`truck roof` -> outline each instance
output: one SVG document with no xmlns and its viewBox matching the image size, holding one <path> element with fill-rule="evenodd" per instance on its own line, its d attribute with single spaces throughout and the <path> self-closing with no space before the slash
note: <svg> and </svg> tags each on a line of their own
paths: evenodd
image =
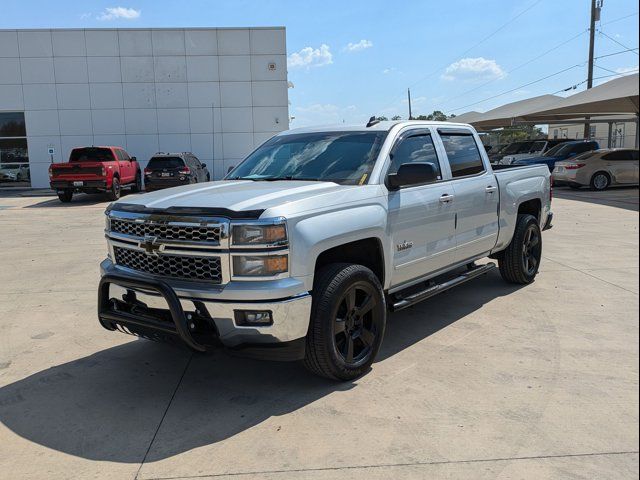
<svg viewBox="0 0 640 480">
<path fill-rule="evenodd" d="M 420 125 L 429 126 L 458 127 L 464 127 L 473 128 L 468 124 L 451 122 L 447 121 L 409 120 L 401 120 L 397 121 L 381 121 L 369 127 L 366 126 L 367 123 L 346 125 L 344 124 L 326 125 L 296 128 L 282 132 L 278 135 L 319 132 L 352 131 L 389 131 L 394 127 L 399 125 L 404 126 Z"/>
</svg>

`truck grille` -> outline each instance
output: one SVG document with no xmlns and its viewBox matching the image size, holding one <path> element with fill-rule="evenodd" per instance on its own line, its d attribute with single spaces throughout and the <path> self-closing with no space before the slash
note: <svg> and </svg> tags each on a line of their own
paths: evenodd
<svg viewBox="0 0 640 480">
<path fill-rule="evenodd" d="M 222 277 L 221 261 L 219 257 L 203 257 L 168 255 L 151 255 L 135 250 L 114 246 L 115 264 L 138 271 L 160 276 L 191 280 L 202 280 L 220 284 Z"/>
<path fill-rule="evenodd" d="M 219 225 L 211 226 L 193 226 L 177 225 L 161 223 L 142 223 L 113 218 L 115 219 L 111 219 L 110 227 L 112 232 L 139 237 L 154 236 L 160 239 L 205 242 L 219 242 L 221 229 Z"/>
</svg>

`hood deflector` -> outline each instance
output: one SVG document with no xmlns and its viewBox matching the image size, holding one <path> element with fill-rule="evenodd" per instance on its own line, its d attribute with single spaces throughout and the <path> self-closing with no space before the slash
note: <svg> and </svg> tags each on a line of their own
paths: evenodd
<svg viewBox="0 0 640 480">
<path fill-rule="evenodd" d="M 258 219 L 264 211 L 264 209 L 256 210 L 236 211 L 224 208 L 194 207 L 149 208 L 141 205 L 134 204 L 118 203 L 107 207 L 106 212 L 115 211 L 149 214 L 158 214 L 192 216 L 203 216 L 220 217 L 232 219 Z"/>
</svg>

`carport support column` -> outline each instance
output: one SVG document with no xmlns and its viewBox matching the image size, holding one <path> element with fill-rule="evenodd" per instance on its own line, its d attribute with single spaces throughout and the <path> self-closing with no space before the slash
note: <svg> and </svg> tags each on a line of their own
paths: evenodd
<svg viewBox="0 0 640 480">
<path fill-rule="evenodd" d="M 612 139 L 613 123 L 614 122 L 608 122 L 608 131 L 607 148 L 611 148 Z"/>
<path fill-rule="evenodd" d="M 638 149 L 640 145 L 640 114 L 636 114 L 636 119 L 635 124 L 636 128 L 635 137 L 635 148 Z"/>
</svg>

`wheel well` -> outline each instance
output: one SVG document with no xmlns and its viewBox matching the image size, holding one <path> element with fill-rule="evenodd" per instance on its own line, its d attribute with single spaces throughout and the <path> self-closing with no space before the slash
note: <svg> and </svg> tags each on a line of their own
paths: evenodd
<svg viewBox="0 0 640 480">
<path fill-rule="evenodd" d="M 353 263 L 362 265 L 370 269 L 378 278 L 380 282 L 384 285 L 384 257 L 382 247 L 380 241 L 375 238 L 369 238 L 341 245 L 322 252 L 317 258 L 314 273 L 324 266 L 334 263 Z"/>
<path fill-rule="evenodd" d="M 528 214 L 532 215 L 538 219 L 538 222 L 541 217 L 541 213 L 542 205 L 540 199 L 534 199 L 523 202 L 521 205 L 520 203 L 518 210 L 518 214 Z"/>
</svg>

